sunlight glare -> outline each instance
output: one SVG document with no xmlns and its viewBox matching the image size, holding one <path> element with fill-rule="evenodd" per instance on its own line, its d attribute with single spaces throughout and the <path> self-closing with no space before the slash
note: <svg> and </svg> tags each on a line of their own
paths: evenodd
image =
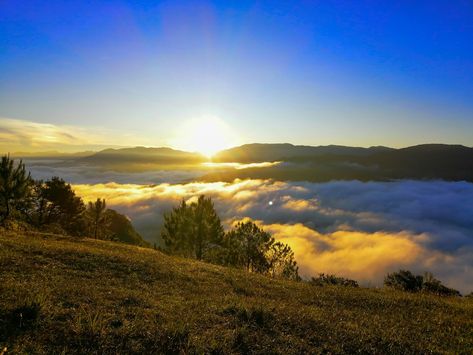
<svg viewBox="0 0 473 355">
<path fill-rule="evenodd" d="M 175 139 L 173 140 L 172 145 L 182 150 L 199 152 L 209 158 L 219 151 L 240 144 L 235 131 L 229 127 L 226 123 L 219 119 L 215 118 L 204 118 L 200 119 L 196 119 L 185 122 L 179 129 Z"/>
</svg>

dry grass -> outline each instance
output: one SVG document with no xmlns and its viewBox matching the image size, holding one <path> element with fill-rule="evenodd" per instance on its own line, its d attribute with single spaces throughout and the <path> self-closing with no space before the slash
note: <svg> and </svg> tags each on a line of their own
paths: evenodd
<svg viewBox="0 0 473 355">
<path fill-rule="evenodd" d="M 0 235 L 0 354 L 7 347 L 6 353 L 108 353 L 286 353 L 471 353 L 473 349 L 473 300 L 464 298 L 445 298 L 420 294 L 416 295 L 380 289 L 332 287 L 318 287 L 303 283 L 270 279 L 236 270 L 168 256 L 154 250 L 89 239 L 75 240 L 68 237 L 8 235 Z"/>
</svg>

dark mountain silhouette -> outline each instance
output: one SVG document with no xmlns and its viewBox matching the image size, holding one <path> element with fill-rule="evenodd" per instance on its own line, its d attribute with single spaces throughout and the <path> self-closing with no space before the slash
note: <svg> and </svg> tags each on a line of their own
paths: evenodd
<svg viewBox="0 0 473 355">
<path fill-rule="evenodd" d="M 456 181 L 464 180 L 473 182 L 473 148 L 458 145 L 436 144 L 425 144 L 397 149 L 380 146 L 365 148 L 334 145 L 322 146 L 306 146 L 287 144 L 263 144 L 255 143 L 232 148 L 219 152 L 212 158 L 212 162 L 229 162 L 250 163 L 282 161 L 280 165 L 237 170 L 226 167 L 218 167 L 211 173 L 201 178 L 206 181 L 232 181 L 236 178 L 267 178 L 297 181 L 322 181 L 355 179 L 365 181 L 370 180 L 383 181 L 395 179 L 440 179 Z M 56 164 L 67 166 L 74 166 L 78 164 L 125 172 L 183 169 L 201 169 L 201 163 L 208 161 L 203 155 L 164 147 L 158 148 L 136 147 L 132 148 L 107 149 L 85 156 L 64 155 Z M 52 165 L 49 160 L 43 164 Z"/>
<path fill-rule="evenodd" d="M 387 176 L 391 178 L 438 179 L 455 180 L 464 180 L 473 181 L 473 148 L 466 147 L 461 145 L 429 144 L 424 144 L 376 154 L 359 161 L 361 164 L 378 166 L 380 171 L 384 171 Z"/>
<path fill-rule="evenodd" d="M 127 164 L 131 163 L 136 164 L 193 164 L 208 161 L 203 155 L 196 153 L 181 151 L 166 147 L 153 148 L 141 147 L 133 147 L 135 148 L 106 149 L 84 158 L 80 159 L 81 162 L 95 164 Z"/>
<path fill-rule="evenodd" d="M 247 144 L 237 147 L 225 150 L 218 153 L 211 159 L 215 162 L 232 162 L 249 163 L 267 161 L 285 161 L 294 158 L 307 158 L 316 157 L 324 155 L 339 155 L 362 156 L 370 155 L 379 152 L 391 151 L 395 149 L 381 146 L 368 148 L 358 147 L 352 147 L 336 145 L 320 146 L 313 146 L 293 145 L 288 143 L 280 144 L 264 144 L 257 143 L 253 144 Z"/>
<path fill-rule="evenodd" d="M 284 163 L 273 167 L 213 173 L 202 178 L 207 181 L 214 181 L 218 180 L 231 181 L 236 178 L 269 178 L 283 180 L 301 181 L 303 180 L 320 182 L 332 180 L 344 180 L 355 179 L 364 181 L 371 180 L 414 179 L 441 179 L 455 181 L 473 181 L 473 148 L 457 145 L 433 144 L 425 144 L 406 148 L 396 149 L 382 147 L 362 148 L 356 148 L 335 146 L 317 147 L 301 147 L 289 145 L 277 145 L 271 154 L 271 145 L 250 145 L 234 148 L 237 157 L 246 161 L 283 161 Z M 228 159 L 232 150 L 228 150 L 217 158 L 221 159 Z"/>
</svg>

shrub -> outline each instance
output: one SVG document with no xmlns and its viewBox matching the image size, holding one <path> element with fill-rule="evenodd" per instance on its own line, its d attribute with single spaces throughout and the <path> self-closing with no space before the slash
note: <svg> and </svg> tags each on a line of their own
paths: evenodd
<svg viewBox="0 0 473 355">
<path fill-rule="evenodd" d="M 431 273 L 425 273 L 423 278 L 422 291 L 439 295 L 446 296 L 460 296 L 460 292 L 454 289 L 446 287 L 442 284 L 440 280 L 436 279 Z"/>
<path fill-rule="evenodd" d="M 321 273 L 318 277 L 312 277 L 310 281 L 309 282 L 314 285 L 318 286 L 333 285 L 351 287 L 359 287 L 358 282 L 354 280 L 346 278 L 340 277 L 338 277 L 334 275 Z"/>
<path fill-rule="evenodd" d="M 384 280 L 384 284 L 385 286 L 399 290 L 411 292 L 419 292 L 422 288 L 423 279 L 422 276 L 416 276 L 408 270 L 401 270 L 398 272 L 388 273 Z"/>
<path fill-rule="evenodd" d="M 423 292 L 435 294 L 443 296 L 460 296 L 460 292 L 454 289 L 445 286 L 430 273 L 425 273 L 424 276 L 412 274 L 409 270 L 401 270 L 400 271 L 389 274 L 385 277 L 384 284 L 385 286 L 404 291 L 413 292 Z"/>
</svg>

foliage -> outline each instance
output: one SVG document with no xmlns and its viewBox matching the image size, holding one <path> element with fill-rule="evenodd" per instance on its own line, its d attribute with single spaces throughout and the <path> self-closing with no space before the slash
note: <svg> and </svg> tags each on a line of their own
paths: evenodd
<svg viewBox="0 0 473 355">
<path fill-rule="evenodd" d="M 259 227 L 253 222 L 249 221 L 245 222 L 240 222 L 231 230 L 225 235 L 226 253 L 223 264 L 232 266 L 241 267 L 248 271 L 268 274 L 274 277 L 283 277 L 288 279 L 299 280 L 298 269 L 292 249 L 287 245 L 280 242 L 276 242 L 272 236 Z"/>
<path fill-rule="evenodd" d="M 106 204 L 105 199 L 96 198 L 98 199 L 94 202 L 89 202 L 87 209 L 87 214 L 90 221 L 93 233 L 94 238 L 97 239 L 104 231 L 106 227 Z"/>
<path fill-rule="evenodd" d="M 398 272 L 388 273 L 384 281 L 385 286 L 404 291 L 415 292 L 419 292 L 422 288 L 422 276 L 416 276 L 408 270 L 401 270 Z"/>
<path fill-rule="evenodd" d="M 86 208 L 84 203 L 80 197 L 78 197 L 72 189 L 71 185 L 66 183 L 64 180 L 58 177 L 54 177 L 46 182 L 42 186 L 44 197 L 47 201 L 46 214 L 46 223 L 50 224 L 53 223 L 59 224 L 67 234 L 79 236 L 86 234 L 86 227 L 85 212 Z"/>
<path fill-rule="evenodd" d="M 310 281 L 309 282 L 314 285 L 319 286 L 323 286 L 327 285 L 338 286 L 355 287 L 359 287 L 358 282 L 354 280 L 346 278 L 340 277 L 335 276 L 335 275 L 320 273 L 317 277 L 312 277 Z"/>
<path fill-rule="evenodd" d="M 461 296 L 460 292 L 454 289 L 444 286 L 441 281 L 435 278 L 432 273 L 426 272 L 423 277 L 422 290 L 424 292 L 431 293 L 443 296 Z"/>
<path fill-rule="evenodd" d="M 17 164 L 7 156 L 3 156 L 0 165 L 0 223 L 9 229 L 29 229 L 33 228 L 44 231 L 77 236 L 91 235 L 98 239 L 112 239 L 134 244 L 147 245 L 134 229 L 127 217 L 113 210 L 107 209 L 105 200 L 99 198 L 94 202 L 89 202 L 87 209 L 81 198 L 75 194 L 70 184 L 58 177 L 54 177 L 46 181 L 40 180 L 34 181 L 26 170 L 25 166 L 21 161 Z"/>
<path fill-rule="evenodd" d="M 106 228 L 106 232 L 109 239 L 126 243 L 145 246 L 147 244 L 142 238 L 139 233 L 137 233 L 129 219 L 125 215 L 121 214 L 116 211 L 112 209 L 107 209 L 105 212 Z"/>
<path fill-rule="evenodd" d="M 297 280 L 299 279 L 297 263 L 294 258 L 294 253 L 288 245 L 275 241 L 273 237 L 251 221 L 238 223 L 235 228 L 226 233 L 224 231 L 211 199 L 201 195 L 197 201 L 189 204 L 183 201 L 168 214 L 164 215 L 164 224 L 161 235 L 165 243 L 165 250 L 169 253 L 203 260 L 214 263 L 246 269 L 247 271 L 261 273 Z"/>
<path fill-rule="evenodd" d="M 183 200 L 180 205 L 164 216 L 164 225 L 161 235 L 165 243 L 166 250 L 171 253 L 194 258 L 201 260 L 209 260 L 214 254 L 211 249 L 219 248 L 222 242 L 224 231 L 219 218 L 215 210 L 211 199 L 204 196 L 200 196 L 197 201 L 188 204 Z"/>
<path fill-rule="evenodd" d="M 234 229 L 233 229 L 226 234 L 226 239 L 228 251 L 228 256 L 226 262 L 227 265 L 242 267 L 249 271 L 263 273 L 269 272 L 271 266 L 269 261 L 266 256 L 275 241 L 270 234 L 264 231 L 251 221 L 246 222 L 239 222 Z"/>
<path fill-rule="evenodd" d="M 460 292 L 454 289 L 449 288 L 443 285 L 440 280 L 436 279 L 431 273 L 425 273 L 424 276 L 420 275 L 415 275 L 407 270 L 401 270 L 398 272 L 389 273 L 385 278 L 384 283 L 385 286 L 404 291 L 413 292 L 422 292 L 431 293 L 444 296 L 460 296 Z"/>
<path fill-rule="evenodd" d="M 26 173 L 25 164 L 21 161 L 15 166 L 15 161 L 8 156 L 3 156 L 0 162 L 0 222 L 3 224 L 9 219 L 14 211 L 21 208 L 20 207 L 25 201 L 30 192 L 30 188 L 32 181 L 29 173 Z"/>
</svg>

